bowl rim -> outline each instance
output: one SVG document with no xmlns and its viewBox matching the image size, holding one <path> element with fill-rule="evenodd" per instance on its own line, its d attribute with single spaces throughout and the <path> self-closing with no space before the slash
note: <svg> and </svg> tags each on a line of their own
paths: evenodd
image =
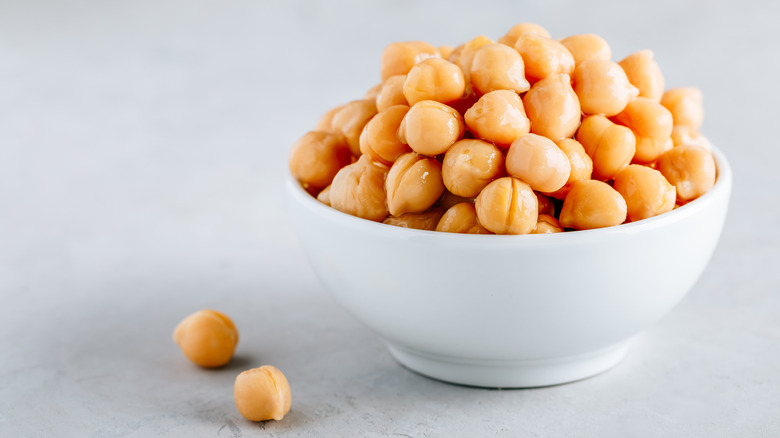
<svg viewBox="0 0 780 438">
<path fill-rule="evenodd" d="M 293 199 L 304 207 L 329 220 L 342 222 L 354 230 L 383 234 L 388 237 L 407 238 L 423 237 L 427 239 L 438 239 L 448 241 L 491 243 L 502 242 L 512 243 L 548 241 L 562 243 L 569 241 L 573 242 L 580 238 L 590 240 L 613 234 L 630 234 L 639 233 L 665 226 L 670 223 L 677 222 L 694 215 L 719 199 L 725 193 L 728 198 L 732 183 L 732 173 L 730 165 L 724 154 L 717 147 L 712 147 L 711 152 L 715 158 L 716 168 L 716 182 L 708 192 L 696 199 L 671 211 L 650 218 L 609 227 L 586 230 L 579 230 L 560 233 L 512 235 L 490 234 L 470 234 L 439 232 L 394 226 L 361 218 L 342 212 L 319 201 L 307 192 L 289 172 L 286 173 L 286 184 Z"/>
</svg>

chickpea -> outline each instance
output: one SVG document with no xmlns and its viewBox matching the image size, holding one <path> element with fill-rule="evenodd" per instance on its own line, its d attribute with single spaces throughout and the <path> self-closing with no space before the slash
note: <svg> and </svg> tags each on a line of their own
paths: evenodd
<svg viewBox="0 0 780 438">
<path fill-rule="evenodd" d="M 382 83 L 379 83 L 369 89 L 364 95 L 363 99 L 370 100 L 376 100 L 376 99 L 380 92 L 382 88 Z"/>
<path fill-rule="evenodd" d="M 448 191 L 456 195 L 464 197 L 475 197 L 488 183 L 497 178 L 503 176 L 504 168 L 504 157 L 500 150 L 492 144 L 481 140 L 473 139 L 465 139 L 457 142 L 446 152 L 442 164 L 442 175 L 444 184 Z"/>
<path fill-rule="evenodd" d="M 578 98 L 571 86 L 569 74 L 551 75 L 535 83 L 523 98 L 524 108 L 531 123 L 530 127 L 532 133 L 540 135 L 556 140 L 573 136 L 580 124 L 581 112 Z"/>
<path fill-rule="evenodd" d="M 408 112 L 402 121 L 398 132 L 400 141 L 407 144 L 416 152 L 424 155 L 435 156 L 445 152 L 458 140 L 463 137 L 465 130 L 463 118 L 455 109 L 438 102 L 428 100 L 416 103 Z"/>
<path fill-rule="evenodd" d="M 448 59 L 460 67 L 464 75 L 465 81 L 468 87 L 471 84 L 470 73 L 473 61 L 477 51 L 483 46 L 494 43 L 494 41 L 484 35 L 480 35 L 453 50 Z"/>
<path fill-rule="evenodd" d="M 577 181 L 591 179 L 593 168 L 593 164 L 592 160 L 583 147 L 578 141 L 569 138 L 565 138 L 555 142 L 558 147 L 567 155 L 571 166 L 571 173 L 565 185 L 560 189 L 549 194 L 556 199 L 564 199 L 572 184 Z"/>
<path fill-rule="evenodd" d="M 427 157 L 411 152 L 398 158 L 390 169 L 386 182 L 387 203 L 390 214 L 397 217 L 405 213 L 416 213 L 425 211 L 435 204 L 444 191 L 441 173 L 441 165 L 436 159 Z"/>
<path fill-rule="evenodd" d="M 535 228 L 538 215 L 538 209 L 537 198 L 530 186 L 517 178 L 509 177 L 502 177 L 492 182 L 485 187 L 476 198 L 475 207 L 479 223 L 488 230 L 497 234 L 528 234 Z"/>
<path fill-rule="evenodd" d="M 446 188 L 443 194 L 437 202 L 437 205 L 446 210 L 459 203 L 467 202 L 473 204 L 474 202 L 474 198 L 466 197 L 462 197 L 449 192 Z"/>
<path fill-rule="evenodd" d="M 243 417 L 251 421 L 280 420 L 289 412 L 291 405 L 291 393 L 289 384 L 283 373 L 275 367 L 268 365 L 244 371 L 237 376 L 234 385 L 234 397 L 237 408 Z"/>
<path fill-rule="evenodd" d="M 403 93 L 406 99 L 411 105 L 424 100 L 432 100 L 443 103 L 453 102 L 461 98 L 465 91 L 465 76 L 458 66 L 446 60 L 438 58 L 429 58 L 413 66 L 407 76 L 403 86 Z"/>
<path fill-rule="evenodd" d="M 545 137 L 534 134 L 526 134 L 513 142 L 509 149 L 506 159 L 506 170 L 509 175 L 525 181 L 534 190 L 545 192 L 553 192 L 563 187 L 570 175 L 571 167 L 568 157 L 553 141 Z"/>
<path fill-rule="evenodd" d="M 408 145 L 400 141 L 397 134 L 402 121 L 405 116 L 409 111 L 409 107 L 404 105 L 397 105 L 380 112 L 367 123 L 360 137 L 360 148 L 362 154 L 367 154 L 374 160 L 383 164 L 390 165 L 401 155 L 411 151 Z"/>
<path fill-rule="evenodd" d="M 670 139 L 673 126 L 672 114 L 659 103 L 645 97 L 639 97 L 629 103 L 623 111 L 614 117 L 617 122 L 631 129 L 636 138 L 636 150 L 633 161 L 642 164 L 654 162 L 664 152 L 673 146 Z"/>
<path fill-rule="evenodd" d="M 549 215 L 543 214 L 539 214 L 536 226 L 530 234 L 548 234 L 562 232 L 564 231 L 559 222 L 555 217 Z"/>
<path fill-rule="evenodd" d="M 592 59 L 603 60 L 607 61 L 611 59 L 611 49 L 607 42 L 599 36 L 594 34 L 579 34 L 566 37 L 560 41 L 563 46 L 567 48 L 574 58 L 575 66 L 585 61 Z"/>
<path fill-rule="evenodd" d="M 504 44 L 510 47 L 514 47 L 519 37 L 526 33 L 534 33 L 549 38 L 550 36 L 549 32 L 540 25 L 533 23 L 524 22 L 513 26 L 505 35 L 498 39 L 498 43 Z"/>
<path fill-rule="evenodd" d="M 540 215 L 545 214 L 551 216 L 555 216 L 556 205 L 555 204 L 552 197 L 544 195 L 540 193 L 535 193 L 537 197 L 538 208 L 538 212 Z"/>
<path fill-rule="evenodd" d="M 332 207 L 347 214 L 374 221 L 382 221 L 388 214 L 386 199 L 385 182 L 389 169 L 383 165 L 376 163 L 367 155 L 363 155 L 356 162 L 346 166 L 337 173 L 332 182 L 329 196 Z"/>
<path fill-rule="evenodd" d="M 712 146 L 708 139 L 697 131 L 697 130 L 687 125 L 679 125 L 673 127 L 671 136 L 674 146 L 688 145 L 691 146 L 697 146 L 709 151 L 711 151 Z"/>
<path fill-rule="evenodd" d="M 521 55 L 524 62 L 526 76 L 530 82 L 534 82 L 554 74 L 572 74 L 575 66 L 574 59 L 571 53 L 561 43 L 548 37 L 543 36 L 536 33 L 524 33 L 518 37 L 514 47 Z"/>
<path fill-rule="evenodd" d="M 399 227 L 431 231 L 435 231 L 438 223 L 445 211 L 442 208 L 434 207 L 426 211 L 418 213 L 405 213 L 397 217 L 393 216 L 389 216 L 382 222 L 385 224 L 391 225 Z"/>
<path fill-rule="evenodd" d="M 578 96 L 582 112 L 589 115 L 596 114 L 602 114 L 608 117 L 614 116 L 622 111 L 630 101 L 637 97 L 639 90 L 630 83 L 623 69 L 616 62 L 600 60 L 587 60 L 578 65 L 574 72 L 573 79 L 575 92 Z"/>
<path fill-rule="evenodd" d="M 399 105 L 409 105 L 403 93 L 403 86 L 406 79 L 406 75 L 396 75 L 385 80 L 379 93 L 376 99 L 377 110 L 381 112 L 392 106 Z"/>
<path fill-rule="evenodd" d="M 173 333 L 173 339 L 179 346 L 186 357 L 199 366 L 211 368 L 223 366 L 229 362 L 233 354 L 238 341 L 238 332 L 232 320 L 226 315 L 218 311 L 206 309 L 194 313 L 188 316 L 178 324 Z"/>
<path fill-rule="evenodd" d="M 330 200 L 330 188 L 331 186 L 329 185 L 318 193 L 316 199 L 322 203 L 328 206 L 330 206 L 331 205 Z"/>
<path fill-rule="evenodd" d="M 454 205 L 448 209 L 440 219 L 436 227 L 435 231 L 443 232 L 469 234 L 492 234 L 480 224 L 477 217 L 476 209 L 473 204 L 468 202 L 462 202 Z"/>
<path fill-rule="evenodd" d="M 674 208 L 676 197 L 675 187 L 670 184 L 659 171 L 642 165 L 631 164 L 618 172 L 614 179 L 614 187 L 625 199 L 627 206 L 627 218 L 631 221 L 636 221 L 652 217 L 670 211 Z"/>
<path fill-rule="evenodd" d="M 445 59 L 449 59 L 448 58 L 454 50 L 453 46 L 447 45 L 440 45 L 442 46 L 438 46 L 437 50 L 441 58 Z"/>
<path fill-rule="evenodd" d="M 368 122 L 377 112 L 376 104 L 374 100 L 357 100 L 347 104 L 333 116 L 332 123 L 332 129 L 343 134 L 345 136 L 350 149 L 353 155 L 358 156 L 360 155 L 359 137 L 364 127 Z"/>
<path fill-rule="evenodd" d="M 410 42 L 398 42 L 390 44 L 384 49 L 381 59 L 381 78 L 383 81 L 392 76 L 407 74 L 415 64 L 429 58 L 435 57 L 439 57 L 439 53 L 435 47 L 425 42 L 419 41 L 412 41 Z"/>
<path fill-rule="evenodd" d="M 518 93 L 522 93 L 529 90 L 530 86 L 524 75 L 524 66 L 522 58 L 518 52 L 512 48 L 502 44 L 494 44 L 483 45 L 475 53 L 470 70 L 470 79 L 474 90 L 478 93 L 482 94 L 501 89 L 512 90 Z"/>
<path fill-rule="evenodd" d="M 587 154 L 592 160 L 593 169 L 592 178 L 600 180 L 611 180 L 617 172 L 631 162 L 636 150 L 636 137 L 629 128 L 614 123 L 602 115 L 585 117 L 575 137 L 583 146 Z"/>
<path fill-rule="evenodd" d="M 530 122 L 526 115 L 522 101 L 516 93 L 510 90 L 497 90 L 485 94 L 470 108 L 466 112 L 464 117 L 466 125 L 474 136 L 496 144 L 500 147 L 506 147 L 519 137 L 530 132 Z"/>
<path fill-rule="evenodd" d="M 334 115 L 344 107 L 344 105 L 340 105 L 329 110 L 321 117 L 315 126 L 315 131 L 333 131 L 332 122 Z"/>
<path fill-rule="evenodd" d="M 289 167 L 291 174 L 306 188 L 320 189 L 329 185 L 338 171 L 343 167 L 351 163 L 352 154 L 344 136 L 338 133 L 317 131 L 311 131 L 305 135 L 294 144 L 290 152 Z"/>
<path fill-rule="evenodd" d="M 703 102 L 702 94 L 700 90 L 694 87 L 681 87 L 670 89 L 665 91 L 661 99 L 661 104 L 669 110 L 672 114 L 675 126 L 682 125 L 686 125 L 698 130 L 702 123 L 704 114 L 702 100 Z"/>
<path fill-rule="evenodd" d="M 649 99 L 659 103 L 664 92 L 665 83 L 663 75 L 657 63 L 651 50 L 641 50 L 630 55 L 623 59 L 619 64 L 625 72 L 631 84 L 638 88 L 639 92 L 638 96 Z"/>
<path fill-rule="evenodd" d="M 624 222 L 627 216 L 627 205 L 623 197 L 614 189 L 604 182 L 593 180 L 582 180 L 573 184 L 564 201 L 559 220 L 561 226 L 581 230 L 600 228 L 618 225 Z"/>
<path fill-rule="evenodd" d="M 658 169 L 668 181 L 676 187 L 678 203 L 683 204 L 697 198 L 711 189 L 716 181 L 716 168 L 712 153 L 700 147 L 683 145 L 675 147 L 662 154 L 658 161 Z"/>
</svg>

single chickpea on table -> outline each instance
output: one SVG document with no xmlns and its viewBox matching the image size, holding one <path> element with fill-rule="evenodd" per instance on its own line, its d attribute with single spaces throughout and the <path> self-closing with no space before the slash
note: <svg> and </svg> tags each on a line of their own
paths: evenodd
<svg viewBox="0 0 780 438">
<path fill-rule="evenodd" d="M 520 22 L 495 40 L 483 34 L 456 46 L 435 46 L 422 41 L 393 42 L 382 52 L 379 68 L 381 81 L 362 97 L 331 109 L 293 148 L 290 158 L 290 173 L 319 201 L 347 214 L 395 226 L 443 232 L 475 234 L 543 234 L 608 227 L 651 218 L 699 198 L 712 187 L 718 174 L 709 141 L 699 132 L 703 116 L 702 93 L 694 87 L 665 88 L 665 79 L 652 51 L 643 48 L 615 61 L 609 43 L 596 34 L 576 34 L 558 40 L 539 24 Z"/>
</svg>

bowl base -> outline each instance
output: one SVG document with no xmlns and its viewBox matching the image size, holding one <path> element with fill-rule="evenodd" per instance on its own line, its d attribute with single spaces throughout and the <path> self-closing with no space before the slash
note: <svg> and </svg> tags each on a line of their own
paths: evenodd
<svg viewBox="0 0 780 438">
<path fill-rule="evenodd" d="M 626 356 L 631 341 L 625 341 L 603 349 L 574 356 L 534 360 L 514 361 L 473 360 L 435 355 L 412 350 L 395 344 L 386 343 L 391 355 L 400 363 L 411 370 L 427 377 L 451 383 L 471 386 L 493 388 L 528 388 L 563 384 L 591 377 L 607 370 L 619 363 Z"/>
</svg>

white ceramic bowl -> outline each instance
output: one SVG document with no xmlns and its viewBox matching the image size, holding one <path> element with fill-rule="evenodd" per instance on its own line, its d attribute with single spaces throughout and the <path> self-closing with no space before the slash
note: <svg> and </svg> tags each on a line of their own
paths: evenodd
<svg viewBox="0 0 780 438">
<path fill-rule="evenodd" d="M 484 387 L 534 387 L 570 382 L 600 373 L 618 363 L 625 355 L 633 337 L 668 313 L 693 286 L 709 261 L 721 232 L 728 206 L 732 181 L 731 171 L 723 154 L 714 150 L 719 179 L 711 191 L 691 203 L 655 218 L 603 229 L 542 235 L 466 235 L 405 229 L 356 218 L 323 205 L 306 193 L 292 177 L 288 181 L 292 218 L 311 265 L 322 282 L 351 313 L 383 338 L 393 356 L 406 367 L 428 376 L 450 382 Z"/>
</svg>

